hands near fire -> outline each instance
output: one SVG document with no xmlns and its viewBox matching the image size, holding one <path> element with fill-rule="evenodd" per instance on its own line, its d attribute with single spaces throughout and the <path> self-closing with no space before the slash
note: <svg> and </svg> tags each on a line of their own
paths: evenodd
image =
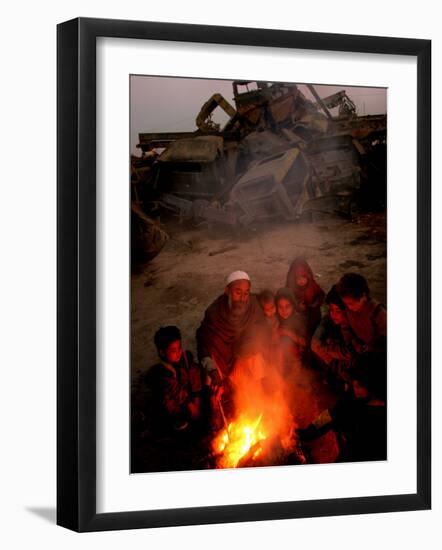
<svg viewBox="0 0 442 550">
<path fill-rule="evenodd" d="M 335 360 L 339 360 L 349 361 L 352 359 L 353 355 L 352 351 L 349 349 L 348 345 L 337 343 L 333 338 L 328 338 L 326 341 L 326 345 L 324 350 L 327 354 L 330 359 Z"/>
<path fill-rule="evenodd" d="M 224 391 L 223 383 L 223 379 L 218 367 L 211 357 L 205 357 L 202 361 L 202 365 L 206 371 L 209 377 L 210 381 L 210 385 L 215 398 L 219 399 Z"/>
<path fill-rule="evenodd" d="M 278 330 L 280 336 L 285 336 L 289 338 L 297 345 L 303 349 L 306 345 L 306 340 L 304 337 L 300 336 L 293 331 L 285 327 L 280 327 Z"/>
<path fill-rule="evenodd" d="M 213 398 L 218 401 L 221 397 L 224 391 L 224 387 L 223 380 L 217 368 L 216 370 L 212 370 L 209 374 L 211 381 L 211 387 L 213 395 Z"/>
<path fill-rule="evenodd" d="M 353 339 L 351 343 L 352 346 L 355 352 L 359 354 L 362 354 L 368 351 L 368 346 L 364 343 L 359 340 L 355 339 Z"/>
</svg>

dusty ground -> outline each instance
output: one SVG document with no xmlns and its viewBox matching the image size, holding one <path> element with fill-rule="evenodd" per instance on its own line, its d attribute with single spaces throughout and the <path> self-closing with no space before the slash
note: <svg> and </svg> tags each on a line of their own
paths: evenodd
<svg viewBox="0 0 442 550">
<path fill-rule="evenodd" d="M 359 272 L 367 278 L 374 298 L 386 304 L 386 250 L 385 215 L 366 215 L 359 217 L 356 221 L 330 220 L 313 223 L 276 223 L 251 228 L 239 234 L 224 231 L 201 228 L 185 229 L 177 224 L 166 227 L 172 237 L 158 256 L 132 276 L 132 317 L 131 321 L 132 339 L 132 373 L 134 379 L 156 361 L 156 354 L 153 342 L 153 336 L 158 327 L 173 324 L 182 330 L 184 346 L 194 352 L 195 348 L 194 335 L 207 307 L 223 290 L 227 274 L 236 269 L 247 270 L 252 280 L 252 291 L 258 292 L 266 287 L 275 290 L 284 285 L 289 264 L 296 256 L 303 255 L 311 265 L 318 282 L 326 292 L 344 273 L 350 271 Z"/>
</svg>

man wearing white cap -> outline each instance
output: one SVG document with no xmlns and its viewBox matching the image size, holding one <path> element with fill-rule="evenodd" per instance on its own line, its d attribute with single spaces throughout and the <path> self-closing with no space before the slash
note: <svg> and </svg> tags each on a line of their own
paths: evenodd
<svg viewBox="0 0 442 550">
<path fill-rule="evenodd" d="M 199 360 L 211 378 L 213 383 L 217 385 L 231 374 L 237 359 L 262 351 L 263 342 L 267 341 L 264 335 L 268 329 L 263 312 L 251 290 L 251 283 L 249 275 L 243 271 L 234 271 L 227 276 L 224 292 L 207 309 L 203 320 L 196 334 L 198 353 Z"/>
</svg>

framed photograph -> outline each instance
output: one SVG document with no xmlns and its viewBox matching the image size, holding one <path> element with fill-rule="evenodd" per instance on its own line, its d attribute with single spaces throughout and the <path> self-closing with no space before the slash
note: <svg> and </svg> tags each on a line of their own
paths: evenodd
<svg viewBox="0 0 442 550">
<path fill-rule="evenodd" d="M 58 25 L 58 366 L 57 523 L 77 532 L 428 509 L 431 505 L 430 209 L 431 43 L 427 40 L 81 18 Z"/>
</svg>

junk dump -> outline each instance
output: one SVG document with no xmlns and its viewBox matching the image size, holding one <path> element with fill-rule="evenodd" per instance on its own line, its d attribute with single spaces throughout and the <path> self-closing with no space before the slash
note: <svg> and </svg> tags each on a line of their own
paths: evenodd
<svg viewBox="0 0 442 550">
<path fill-rule="evenodd" d="M 189 132 L 140 133 L 138 146 L 142 156 L 131 156 L 132 222 L 132 254 L 146 260 L 156 256 L 169 237 L 158 219 L 173 213 L 182 221 L 240 228 L 265 220 L 312 221 L 331 216 L 351 217 L 354 211 L 385 209 L 386 177 L 386 115 L 357 116 L 355 105 L 344 89 L 321 99 L 313 85 L 306 85 L 316 101 L 308 100 L 297 84 L 239 81 L 233 83 L 233 106 L 221 94 L 214 94 L 202 107 L 196 118 L 197 130 Z M 229 118 L 223 128 L 213 120 L 214 109 L 222 109 Z"/>
</svg>

